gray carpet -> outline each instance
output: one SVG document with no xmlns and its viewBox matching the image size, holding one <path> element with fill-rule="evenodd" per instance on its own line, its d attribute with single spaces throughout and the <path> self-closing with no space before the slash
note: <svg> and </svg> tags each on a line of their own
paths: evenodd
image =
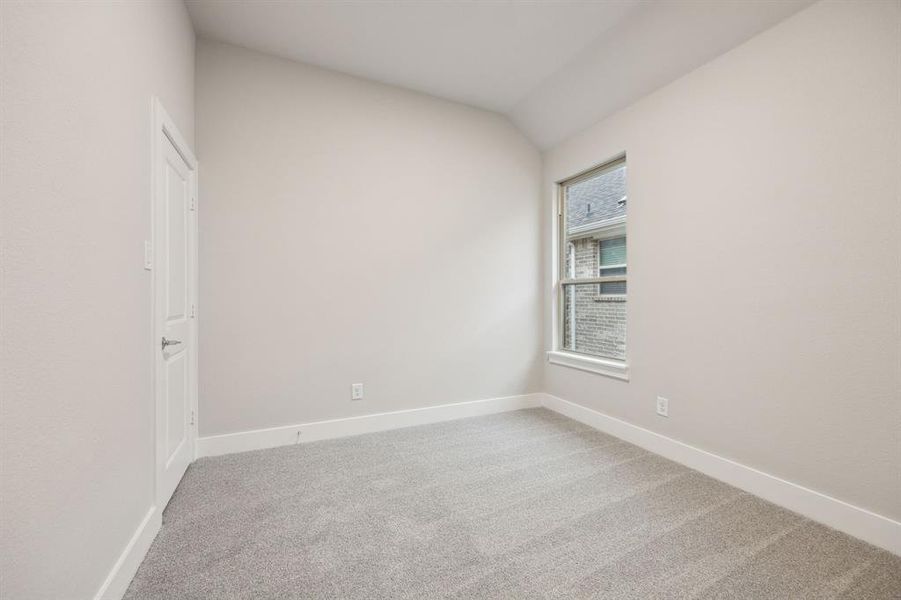
<svg viewBox="0 0 901 600">
<path fill-rule="evenodd" d="M 199 460 L 188 471 L 165 512 L 162 529 L 126 594 L 126 599 L 509 598 L 901 598 L 901 559 L 691 470 L 544 409 L 533 409 L 342 439 Z"/>
</svg>

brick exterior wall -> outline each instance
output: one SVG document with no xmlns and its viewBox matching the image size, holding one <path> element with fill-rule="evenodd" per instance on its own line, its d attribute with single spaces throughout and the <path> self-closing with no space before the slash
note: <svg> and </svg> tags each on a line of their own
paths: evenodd
<svg viewBox="0 0 901 600">
<path fill-rule="evenodd" d="M 605 295 L 599 294 L 599 284 L 569 286 L 564 301 L 564 348 L 576 351 L 625 361 L 626 321 L 626 295 Z M 574 251 L 574 264 L 568 252 L 566 263 L 567 272 L 572 273 L 576 278 L 597 276 L 599 272 L 599 241 L 586 238 L 573 241 Z M 575 303 L 576 320 L 573 340 L 572 325 L 573 303 Z"/>
</svg>

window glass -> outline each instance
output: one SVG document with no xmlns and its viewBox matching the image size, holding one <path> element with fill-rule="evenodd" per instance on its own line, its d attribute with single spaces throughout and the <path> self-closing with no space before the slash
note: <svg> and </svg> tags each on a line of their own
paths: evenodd
<svg viewBox="0 0 901 600">
<path fill-rule="evenodd" d="M 567 229 L 572 229 L 602 222 L 626 215 L 626 170 L 625 161 L 613 165 L 608 169 L 602 169 L 597 176 L 582 179 L 568 186 L 566 190 L 568 208 L 567 215 Z"/>
<path fill-rule="evenodd" d="M 600 256 L 599 261 L 600 265 L 599 274 L 601 276 L 625 275 L 627 271 L 626 264 L 626 239 L 624 235 L 622 237 L 600 240 L 599 245 Z M 600 284 L 600 294 L 626 294 L 626 280 L 613 282 L 605 282 Z"/>
<path fill-rule="evenodd" d="M 625 361 L 627 270 L 627 240 L 625 232 L 628 199 L 626 192 L 626 160 L 619 160 L 561 184 L 560 286 L 561 290 L 559 323 L 561 327 L 559 346 L 564 350 Z"/>
<path fill-rule="evenodd" d="M 565 287 L 563 306 L 564 310 L 562 344 L 562 349 L 580 353 L 621 360 L 625 360 L 626 323 L 625 318 L 625 301 L 597 302 L 597 284 L 575 284 Z"/>
<path fill-rule="evenodd" d="M 624 235 L 623 237 L 601 240 L 599 244 L 600 246 L 600 263 L 602 267 L 613 265 L 626 265 L 626 240 Z"/>
</svg>

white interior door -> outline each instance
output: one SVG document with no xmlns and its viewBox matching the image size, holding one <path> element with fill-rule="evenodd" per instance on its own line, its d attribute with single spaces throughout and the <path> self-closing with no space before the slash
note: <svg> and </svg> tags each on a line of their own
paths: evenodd
<svg viewBox="0 0 901 600">
<path fill-rule="evenodd" d="M 158 505 L 162 508 L 168 501 L 195 455 L 197 358 L 196 345 L 196 283 L 197 279 L 196 244 L 196 161 L 163 109 L 157 104 L 155 157 L 154 240 L 155 337 L 154 346 L 155 361 L 157 497 Z"/>
</svg>

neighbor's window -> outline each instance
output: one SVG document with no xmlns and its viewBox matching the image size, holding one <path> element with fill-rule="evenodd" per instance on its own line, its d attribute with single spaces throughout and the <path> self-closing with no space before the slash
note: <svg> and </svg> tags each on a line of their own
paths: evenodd
<svg viewBox="0 0 901 600">
<path fill-rule="evenodd" d="M 561 350 L 624 361 L 626 336 L 627 253 L 626 224 L 627 203 L 625 159 L 620 159 L 561 183 L 559 215 L 560 225 L 560 306 Z"/>
<path fill-rule="evenodd" d="M 625 275 L 627 271 L 626 260 L 626 236 L 612 238 L 599 240 L 599 277 Z M 626 281 L 624 277 L 621 281 L 602 282 L 599 286 L 600 294 L 615 294 L 626 295 Z"/>
</svg>

